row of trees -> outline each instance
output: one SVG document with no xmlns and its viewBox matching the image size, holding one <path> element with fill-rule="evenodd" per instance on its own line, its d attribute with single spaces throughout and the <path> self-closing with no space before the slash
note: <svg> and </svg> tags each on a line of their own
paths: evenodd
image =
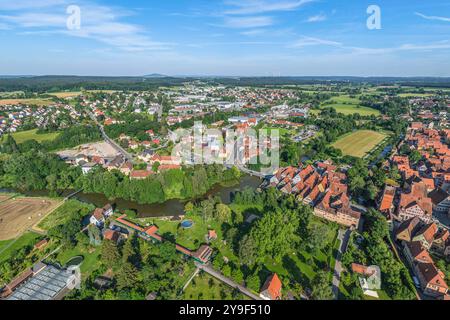
<svg viewBox="0 0 450 320">
<path fill-rule="evenodd" d="M 98 168 L 78 178 L 75 184 L 77 188 L 82 188 L 85 192 L 92 193 L 101 193 L 110 198 L 121 198 L 127 200 L 135 201 L 142 204 L 161 203 L 170 199 L 187 199 L 196 198 L 202 196 L 216 184 L 235 182 L 240 178 L 240 173 L 238 169 L 226 169 L 222 166 L 218 165 L 211 165 L 209 166 L 198 166 L 166 171 L 151 176 L 143 180 L 133 180 L 118 171 L 108 171 L 102 168 Z"/>
<path fill-rule="evenodd" d="M 35 150 L 21 153 L 19 150 L 0 159 L 0 187 L 5 188 L 18 189 L 23 191 L 36 190 L 49 190 L 53 192 L 74 188 L 81 189 L 89 193 L 100 193 L 111 199 L 118 198 L 135 201 L 142 204 L 161 203 L 169 199 L 189 199 L 203 196 L 214 184 L 235 182 L 241 177 L 238 168 L 226 169 L 221 165 L 198 166 L 162 172 L 154 175 L 144 180 L 133 180 L 116 170 L 111 172 L 99 167 L 84 175 L 78 167 L 69 166 L 56 155 Z"/>
</svg>

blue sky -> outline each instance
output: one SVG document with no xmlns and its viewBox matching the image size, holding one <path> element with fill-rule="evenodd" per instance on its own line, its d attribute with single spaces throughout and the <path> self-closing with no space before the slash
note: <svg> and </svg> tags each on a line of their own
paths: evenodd
<svg viewBox="0 0 450 320">
<path fill-rule="evenodd" d="M 283 76 L 305 75 L 312 76 L 341 75 L 366 76 L 450 76 L 450 0 L 277 0 L 128 0 L 0 0 L 0 74 L 135 75 L 161 73 L 171 75 Z M 381 10 L 381 30 L 368 30 L 366 23 L 369 16 L 366 11 L 369 5 L 377 5 Z M 66 9 L 70 5 L 77 5 L 81 11 L 81 25 L 79 30 L 68 30 Z"/>
</svg>

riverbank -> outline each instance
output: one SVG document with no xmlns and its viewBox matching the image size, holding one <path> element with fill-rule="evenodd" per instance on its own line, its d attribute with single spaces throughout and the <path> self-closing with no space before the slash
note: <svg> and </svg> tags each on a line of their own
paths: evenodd
<svg viewBox="0 0 450 320">
<path fill-rule="evenodd" d="M 104 194 L 88 193 L 78 193 L 72 198 L 82 202 L 95 205 L 97 207 L 102 207 L 109 203 L 113 205 L 115 209 L 119 211 L 130 210 L 135 211 L 140 219 L 149 217 L 156 218 L 166 218 L 178 217 L 184 215 L 184 206 L 189 201 L 198 201 L 210 197 L 219 196 L 224 204 L 230 204 L 232 200 L 232 193 L 248 188 L 257 189 L 262 181 L 258 177 L 242 176 L 240 180 L 231 185 L 223 185 L 217 184 L 202 196 L 194 199 L 176 199 L 168 200 L 163 203 L 147 204 L 140 204 L 136 202 L 122 199 L 108 199 Z M 22 192 L 25 196 L 32 197 L 38 197 L 49 196 L 50 191 L 44 190 L 40 191 L 34 191 Z M 59 197 L 64 197 L 72 193 L 74 190 L 67 190 L 60 193 Z M 1 193 L 19 192 L 15 190 L 0 190 Z"/>
</svg>

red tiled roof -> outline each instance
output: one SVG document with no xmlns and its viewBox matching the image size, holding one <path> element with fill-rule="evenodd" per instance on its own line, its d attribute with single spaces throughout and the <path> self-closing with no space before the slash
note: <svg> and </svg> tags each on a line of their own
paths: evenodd
<svg viewBox="0 0 450 320">
<path fill-rule="evenodd" d="M 136 179 L 142 179 L 146 178 L 151 175 L 155 173 L 154 172 L 145 170 L 133 170 L 131 173 L 130 177 Z"/>
<path fill-rule="evenodd" d="M 383 212 L 383 211 L 387 211 L 391 209 L 393 204 L 395 194 L 395 190 L 397 190 L 393 187 L 387 186 L 386 187 L 384 191 L 382 199 L 380 203 L 379 210 Z"/>
<path fill-rule="evenodd" d="M 448 287 L 445 281 L 442 276 L 442 275 L 433 263 L 418 263 L 417 267 L 418 267 L 419 272 L 422 277 L 426 282 L 428 285 L 432 285 L 447 289 L 448 289 Z"/>
<path fill-rule="evenodd" d="M 359 264 L 353 263 L 352 262 L 351 268 L 353 272 L 358 274 L 365 275 L 367 272 L 367 267 Z"/>
<path fill-rule="evenodd" d="M 121 235 L 117 232 L 113 230 L 109 229 L 107 229 L 104 233 L 104 239 L 106 239 L 112 241 L 117 242 L 120 236 Z"/>
<path fill-rule="evenodd" d="M 281 291 L 282 285 L 281 281 L 276 273 L 275 273 L 269 277 L 266 281 L 261 291 L 263 292 L 267 291 L 272 300 L 276 300 L 281 298 Z"/>
</svg>

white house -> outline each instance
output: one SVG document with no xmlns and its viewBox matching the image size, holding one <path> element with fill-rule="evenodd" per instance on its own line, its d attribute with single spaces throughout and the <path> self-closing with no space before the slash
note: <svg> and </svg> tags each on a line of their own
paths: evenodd
<svg viewBox="0 0 450 320">
<path fill-rule="evenodd" d="M 103 209 L 99 208 L 96 208 L 90 218 L 90 223 L 96 225 L 97 227 L 101 227 L 103 226 L 105 221 L 105 217 L 103 213 Z"/>
</svg>

